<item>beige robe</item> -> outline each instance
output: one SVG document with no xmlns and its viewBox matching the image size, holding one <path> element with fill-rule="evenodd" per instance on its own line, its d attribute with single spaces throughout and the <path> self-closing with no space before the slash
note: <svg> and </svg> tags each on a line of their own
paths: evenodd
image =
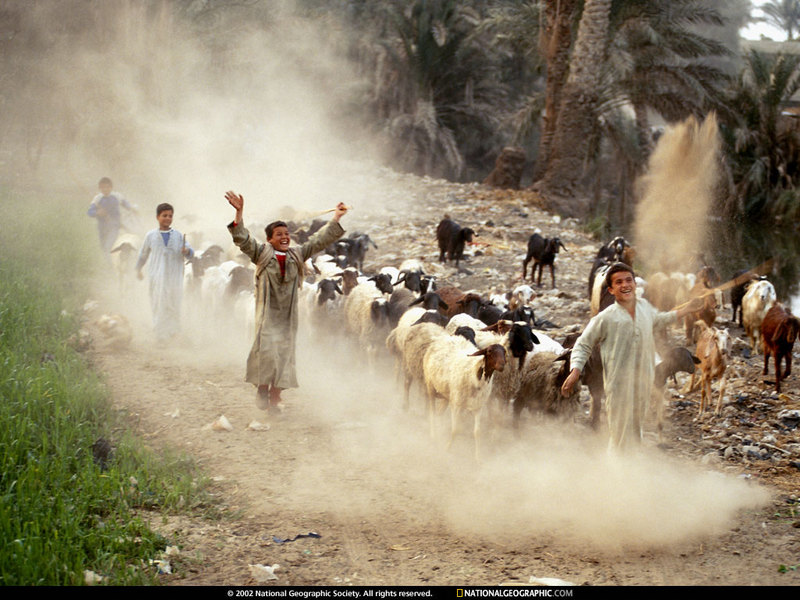
<svg viewBox="0 0 800 600">
<path fill-rule="evenodd" d="M 624 449 L 641 442 L 643 422 L 649 405 L 654 377 L 655 359 L 654 328 L 674 323 L 677 315 L 673 312 L 660 312 L 645 300 L 639 299 L 636 304 L 635 319 L 620 305 L 616 302 L 591 319 L 573 348 L 570 366 L 582 371 L 596 344 L 600 344 L 610 437 L 609 448 Z"/>
<path fill-rule="evenodd" d="M 247 360 L 246 381 L 256 385 L 273 385 L 282 389 L 298 387 L 296 375 L 296 337 L 298 326 L 298 293 L 304 277 L 304 261 L 319 252 L 342 236 L 344 231 L 338 222 L 331 221 L 301 246 L 292 246 L 287 254 L 285 278 L 281 276 L 280 267 L 271 245 L 259 243 L 241 223 L 228 225 L 235 244 L 256 264 L 255 293 L 256 298 L 255 337 Z"/>
</svg>

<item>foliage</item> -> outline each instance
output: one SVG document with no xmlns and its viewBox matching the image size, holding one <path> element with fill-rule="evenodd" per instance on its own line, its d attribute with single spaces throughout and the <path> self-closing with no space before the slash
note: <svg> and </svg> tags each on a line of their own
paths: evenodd
<svg viewBox="0 0 800 600">
<path fill-rule="evenodd" d="M 800 30 L 800 0 L 771 0 L 761 5 L 760 8 L 764 15 L 760 20 L 776 27 L 786 32 L 787 36 L 787 40 L 794 40 Z"/>
<path fill-rule="evenodd" d="M 800 172 L 800 131 L 797 127 L 796 120 L 782 116 L 783 105 L 800 89 L 800 56 L 780 54 L 770 55 L 751 50 L 745 57 L 745 66 L 729 94 L 729 112 L 723 114 L 724 120 L 723 135 L 732 170 L 740 205 L 744 216 L 751 220 L 776 219 L 792 220 L 800 214 L 800 195 L 796 188 Z"/>
</svg>

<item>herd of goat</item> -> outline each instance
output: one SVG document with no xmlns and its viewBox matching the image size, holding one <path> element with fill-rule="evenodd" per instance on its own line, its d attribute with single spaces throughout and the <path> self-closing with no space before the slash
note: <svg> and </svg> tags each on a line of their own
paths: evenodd
<svg viewBox="0 0 800 600">
<path fill-rule="evenodd" d="M 523 266 L 523 283 L 502 294 L 485 294 L 441 285 L 414 259 L 367 274 L 362 271 L 367 248 L 377 247 L 367 234 L 352 233 L 307 262 L 309 276 L 297 294 L 301 318 L 316 334 L 341 330 L 342 323 L 369 360 L 388 350 L 404 383 L 404 406 L 410 406 L 412 387 L 421 389 L 432 430 L 443 405 L 451 410 L 451 443 L 462 412 L 472 414 L 475 451 L 479 452 L 482 419 L 489 412 L 506 411 L 516 428 L 523 410 L 550 415 L 566 415 L 579 408 L 579 385 L 568 398 L 561 395 L 561 386 L 569 371 L 570 352 L 577 333 L 558 342 L 542 331 L 553 324 L 535 318 L 532 303 L 535 288 L 525 283 L 528 264 L 532 262 L 531 283 L 541 286 L 542 268 L 548 267 L 555 288 L 555 259 L 560 249 L 567 250 L 559 239 L 532 234 Z M 659 358 L 654 385 L 659 433 L 663 422 L 664 388 L 677 372 L 692 373 L 683 393 L 701 388 L 700 414 L 711 400 L 711 381 L 717 379 L 719 390 L 715 413 L 721 411 L 727 367 L 731 357 L 732 339 L 728 329 L 715 326 L 721 302 L 720 280 L 713 268 L 704 265 L 695 273 L 653 273 L 644 281 L 637 277 L 637 291 L 660 310 L 670 310 L 698 295 L 706 300 L 702 309 L 684 319 L 686 346 L 670 347 L 667 332 L 656 332 Z M 778 302 L 773 284 L 755 273 L 737 273 L 730 294 L 733 312 L 749 339 L 753 353 L 764 352 L 764 375 L 768 373 L 769 357 L 774 357 L 776 391 L 791 371 L 792 348 L 800 327 L 800 321 Z M 209 311 L 224 308 L 240 320 L 243 335 L 252 335 L 254 324 L 253 270 L 215 244 L 194 255 L 186 272 L 186 293 Z M 603 284 L 606 269 L 617 260 L 633 266 L 634 250 L 624 238 L 618 237 L 599 248 L 590 273 L 588 290 L 592 316 L 614 301 Z M 475 232 L 445 217 L 436 229 L 440 261 L 459 263 Z M 602 366 L 597 348 L 581 376 L 591 395 L 590 421 L 593 427 L 598 424 L 603 394 Z M 289 223 L 292 237 L 300 244 L 324 224 L 316 219 L 307 229 Z"/>
</svg>

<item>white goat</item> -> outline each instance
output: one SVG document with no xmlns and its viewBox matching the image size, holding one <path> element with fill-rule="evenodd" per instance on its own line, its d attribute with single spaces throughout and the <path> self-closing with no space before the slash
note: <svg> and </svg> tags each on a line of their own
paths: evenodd
<svg viewBox="0 0 800 600">
<path fill-rule="evenodd" d="M 748 288 L 742 300 L 742 321 L 745 332 L 751 343 L 751 347 L 754 354 L 759 354 L 761 347 L 761 326 L 765 316 L 777 299 L 776 293 L 773 285 L 768 280 L 761 280 L 752 283 Z"/>
</svg>

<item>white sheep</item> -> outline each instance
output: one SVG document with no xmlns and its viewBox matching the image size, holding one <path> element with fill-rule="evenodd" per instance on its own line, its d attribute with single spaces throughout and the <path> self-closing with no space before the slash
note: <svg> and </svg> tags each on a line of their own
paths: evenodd
<svg viewBox="0 0 800 600">
<path fill-rule="evenodd" d="M 767 312 L 778 299 L 773 285 L 768 280 L 761 280 L 752 283 L 748 288 L 742 300 L 741 314 L 744 330 L 750 341 L 753 353 L 758 354 L 761 348 L 761 325 Z"/>
<path fill-rule="evenodd" d="M 448 335 L 442 327 L 429 323 L 420 323 L 422 324 L 405 326 L 399 325 L 391 331 L 386 340 L 387 347 L 396 357 L 397 371 L 402 374 L 404 382 L 404 397 L 403 406 L 406 411 L 410 405 L 410 389 L 414 381 L 421 381 L 423 372 L 423 361 L 426 351 L 434 339 Z M 426 404 L 426 410 L 430 408 Z"/>
<path fill-rule="evenodd" d="M 480 444 L 481 418 L 492 392 L 493 382 L 496 376 L 506 368 L 505 349 L 496 343 L 482 350 L 476 350 L 472 344 L 459 336 L 441 336 L 435 338 L 430 344 L 423 358 L 423 370 L 432 428 L 435 416 L 434 398 L 440 398 L 446 402 L 451 412 L 451 430 L 447 447 L 450 448 L 457 432 L 460 413 L 465 409 L 473 415 L 473 431 L 476 459 L 480 459 L 481 449 Z"/>
<path fill-rule="evenodd" d="M 357 285 L 346 298 L 344 305 L 345 321 L 347 329 L 356 336 L 360 343 L 367 351 L 370 361 L 374 358 L 377 340 L 381 331 L 385 330 L 389 323 L 389 308 L 387 299 L 371 280 Z"/>
</svg>

